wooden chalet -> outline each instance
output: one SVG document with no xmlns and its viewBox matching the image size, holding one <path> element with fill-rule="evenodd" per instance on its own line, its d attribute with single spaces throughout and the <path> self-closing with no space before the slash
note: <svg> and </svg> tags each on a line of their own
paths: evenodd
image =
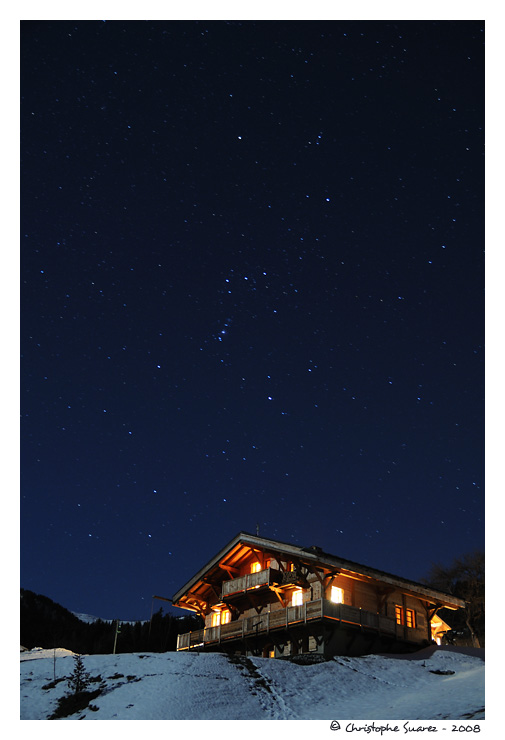
<svg viewBox="0 0 505 740">
<path fill-rule="evenodd" d="M 177 650 L 199 650 L 228 652 L 267 657 L 285 657 L 302 654 L 314 654 L 325 659 L 335 655 L 357 655 L 378 652 L 395 652 L 419 649 L 439 639 L 450 627 L 437 616 L 438 609 L 464 609 L 464 601 L 420 584 L 326 553 L 316 546 L 304 548 L 246 533 L 239 533 L 173 596 L 173 605 L 199 614 L 205 621 L 205 628 L 178 636 Z"/>
</svg>

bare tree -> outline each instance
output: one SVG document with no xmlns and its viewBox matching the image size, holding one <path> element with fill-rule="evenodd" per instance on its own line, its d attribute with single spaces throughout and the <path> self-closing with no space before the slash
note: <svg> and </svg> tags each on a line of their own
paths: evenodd
<svg viewBox="0 0 505 740">
<path fill-rule="evenodd" d="M 467 603 L 464 612 L 465 622 L 470 632 L 473 646 L 481 648 L 481 641 L 484 637 L 485 595 L 485 556 L 483 551 L 477 550 L 465 554 L 455 559 L 450 566 L 444 566 L 438 563 L 432 565 L 425 582 L 433 587 L 462 599 Z"/>
</svg>

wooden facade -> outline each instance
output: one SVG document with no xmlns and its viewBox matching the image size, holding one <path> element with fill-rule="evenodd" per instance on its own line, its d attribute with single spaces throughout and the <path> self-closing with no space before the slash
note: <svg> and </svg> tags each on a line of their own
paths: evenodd
<svg viewBox="0 0 505 740">
<path fill-rule="evenodd" d="M 327 554 L 317 547 L 303 548 L 241 532 L 173 596 L 173 605 L 198 613 L 206 621 L 203 629 L 179 635 L 177 650 L 210 650 L 268 657 L 288 657 L 307 653 L 324 659 L 336 655 L 357 655 L 369 653 L 418 649 L 438 639 L 448 625 L 435 616 L 440 608 L 457 609 L 466 606 L 462 600 L 407 580 Z"/>
</svg>

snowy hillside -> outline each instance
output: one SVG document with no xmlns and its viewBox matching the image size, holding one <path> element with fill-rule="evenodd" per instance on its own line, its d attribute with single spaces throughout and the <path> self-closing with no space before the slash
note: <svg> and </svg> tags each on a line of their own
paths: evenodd
<svg viewBox="0 0 505 740">
<path fill-rule="evenodd" d="M 99 618 L 91 615 L 72 612 L 79 620 L 84 622 L 87 623 L 92 623 L 98 621 Z M 103 621 L 107 621 L 112 622 L 112 620 L 101 620 Z"/>
<path fill-rule="evenodd" d="M 370 656 L 358 658 L 338 657 L 331 661 L 312 665 L 299 665 L 285 661 L 257 658 L 229 657 L 223 654 L 201 653 L 145 653 L 83 656 L 85 668 L 92 676 L 100 676 L 104 687 L 101 694 L 92 700 L 92 708 L 87 708 L 64 719 L 105 720 L 432 720 L 460 720 L 468 725 L 484 719 L 484 661 L 479 657 L 448 649 L 429 648 L 416 654 L 416 658 Z M 46 720 L 56 708 L 58 698 L 69 692 L 65 678 L 74 670 L 74 661 L 70 652 L 35 649 L 21 653 L 21 720 Z"/>
</svg>

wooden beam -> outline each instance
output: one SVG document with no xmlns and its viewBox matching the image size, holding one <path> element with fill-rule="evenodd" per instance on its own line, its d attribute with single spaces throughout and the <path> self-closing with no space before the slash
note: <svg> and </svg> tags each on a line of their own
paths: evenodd
<svg viewBox="0 0 505 740">
<path fill-rule="evenodd" d="M 222 563 L 219 563 L 219 568 L 223 569 L 224 570 L 232 577 L 236 575 L 240 572 L 239 569 L 231 566 L 226 565 Z"/>
<path fill-rule="evenodd" d="M 202 585 L 203 585 L 210 589 L 219 602 L 220 598 L 221 600 L 221 593 L 217 591 L 212 581 L 211 581 L 206 578 L 202 579 Z"/>
<path fill-rule="evenodd" d="M 309 588 L 310 586 L 307 580 L 307 574 L 308 570 L 303 568 L 303 565 L 299 558 L 293 558 L 293 562 L 295 566 L 295 571 L 301 582 L 300 584 L 304 588 Z"/>
<path fill-rule="evenodd" d="M 270 586 L 270 588 L 276 595 L 283 607 L 284 608 L 286 608 L 288 601 L 288 600 L 284 601 L 281 590 L 277 588 L 274 586 Z"/>
<path fill-rule="evenodd" d="M 429 622 L 431 622 L 431 620 L 436 614 L 438 610 L 439 609 L 443 607 L 441 605 L 437 605 L 431 608 L 427 607 L 427 613 Z"/>
<path fill-rule="evenodd" d="M 257 614 L 259 615 L 263 609 L 264 608 L 264 604 L 260 605 L 257 605 L 252 597 L 253 594 L 251 592 L 247 592 L 246 594 L 247 598 L 251 605 L 256 611 Z"/>
<path fill-rule="evenodd" d="M 315 575 L 318 580 L 323 587 L 324 587 L 324 575 L 322 576 L 320 575 L 319 570 L 310 564 L 305 564 L 308 571 Z"/>
<path fill-rule="evenodd" d="M 326 576 L 325 577 L 326 584 L 323 583 L 324 588 L 330 588 L 332 585 L 335 579 L 339 574 L 338 572 L 333 572 L 335 573 L 331 573 Z"/>
<path fill-rule="evenodd" d="M 240 609 L 233 604 L 226 601 L 224 601 L 224 603 L 227 609 L 235 615 L 238 616 L 242 613 Z"/>
<path fill-rule="evenodd" d="M 383 608 L 386 600 L 389 594 L 394 592 L 394 588 L 384 588 L 380 589 L 377 589 L 377 610 L 379 614 L 382 613 Z"/>
<path fill-rule="evenodd" d="M 188 601 L 186 602 L 181 602 L 185 604 L 185 606 L 181 608 L 188 608 L 186 609 L 192 610 L 198 613 L 200 617 L 205 618 L 205 613 L 204 609 L 202 605 L 198 603 L 193 603 L 193 604 Z M 208 608 L 206 603 L 204 608 Z"/>
</svg>

